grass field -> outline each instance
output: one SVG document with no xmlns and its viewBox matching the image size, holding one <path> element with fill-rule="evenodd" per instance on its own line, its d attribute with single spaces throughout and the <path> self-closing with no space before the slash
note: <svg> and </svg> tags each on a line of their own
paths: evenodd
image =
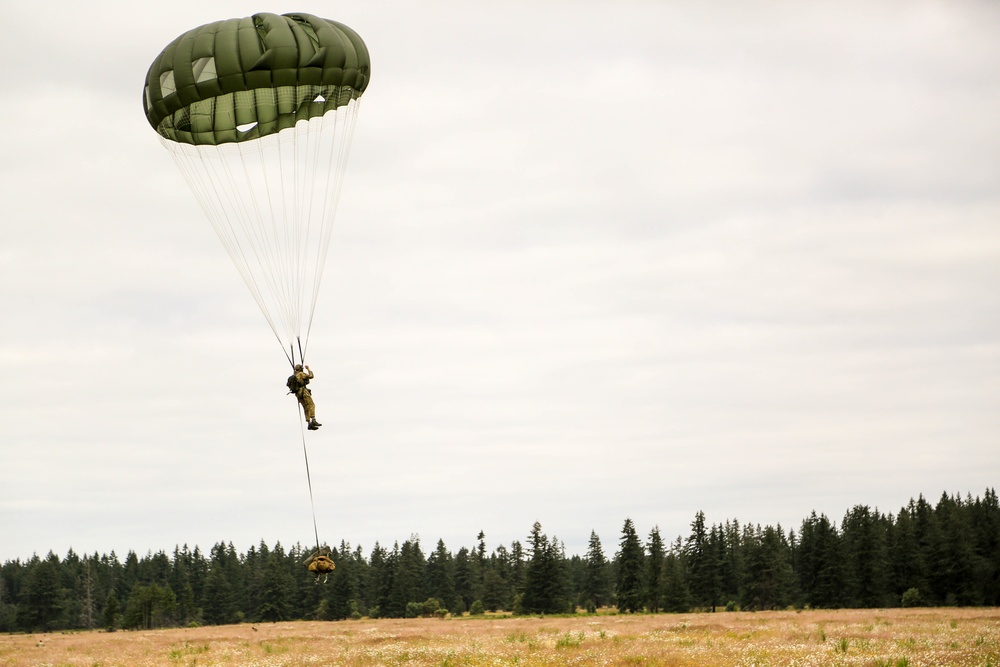
<svg viewBox="0 0 1000 667">
<path fill-rule="evenodd" d="M 369 620 L 334 622 L 298 622 L 108 633 L 100 632 L 0 635 L 0 667 L 54 666 L 121 667 L 169 666 L 174 667 L 340 665 L 358 667 L 403 665 L 449 667 L 593 665 L 669 667 L 836 666 L 893 667 L 1000 667 L 1000 609 L 946 609 L 804 611 L 667 615 L 607 615 L 567 617 L 488 617 L 455 619 Z"/>
</svg>

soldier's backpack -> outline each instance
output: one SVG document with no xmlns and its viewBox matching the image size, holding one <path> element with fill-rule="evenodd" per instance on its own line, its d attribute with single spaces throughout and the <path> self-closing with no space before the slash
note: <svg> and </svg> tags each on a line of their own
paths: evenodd
<svg viewBox="0 0 1000 667">
<path fill-rule="evenodd" d="M 286 386 L 289 390 L 289 393 L 296 393 L 300 387 L 298 380 L 294 374 L 288 378 L 286 382 Z"/>
</svg>

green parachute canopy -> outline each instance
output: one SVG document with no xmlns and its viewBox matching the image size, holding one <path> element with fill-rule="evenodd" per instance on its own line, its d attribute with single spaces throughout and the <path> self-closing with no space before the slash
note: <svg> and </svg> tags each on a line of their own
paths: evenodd
<svg viewBox="0 0 1000 667">
<path fill-rule="evenodd" d="M 190 30 L 171 42 L 154 60 L 146 76 L 143 102 L 145 114 L 152 127 L 167 140 L 194 145 L 216 145 L 257 139 L 294 126 L 299 121 L 319 117 L 360 97 L 369 82 L 370 62 L 367 47 L 355 31 L 340 23 L 303 13 L 279 15 L 261 12 L 250 17 L 218 21 Z"/>
<path fill-rule="evenodd" d="M 146 117 L 177 165 L 292 364 L 304 361 L 359 106 L 370 77 L 369 51 L 357 33 L 343 24 L 302 13 L 281 15 L 260 13 L 247 18 L 219 21 L 190 30 L 171 42 L 154 60 L 145 78 L 143 107 Z"/>
</svg>

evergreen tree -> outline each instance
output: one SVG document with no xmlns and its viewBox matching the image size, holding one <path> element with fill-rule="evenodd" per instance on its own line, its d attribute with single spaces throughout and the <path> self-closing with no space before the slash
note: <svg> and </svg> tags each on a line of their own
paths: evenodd
<svg viewBox="0 0 1000 667">
<path fill-rule="evenodd" d="M 209 572 L 201 605 L 205 622 L 209 624 L 225 624 L 234 622 L 236 618 L 236 605 L 231 587 L 228 580 L 220 568 L 214 566 Z"/>
<path fill-rule="evenodd" d="M 519 594 L 523 592 L 526 574 L 526 559 L 523 547 L 518 540 L 514 540 L 511 545 L 510 555 L 508 561 L 508 581 L 513 594 Z"/>
<path fill-rule="evenodd" d="M 709 589 L 709 604 L 713 613 L 723 602 L 722 591 L 727 563 L 725 537 L 724 532 L 721 525 L 713 524 L 708 533 L 707 550 L 706 557 L 710 566 Z"/>
<path fill-rule="evenodd" d="M 980 564 L 977 570 L 975 587 L 982 592 L 982 604 L 989 606 L 1000 606 L 1000 503 L 995 490 L 987 488 L 982 501 L 978 497 L 969 506 L 970 520 L 976 554 Z"/>
<path fill-rule="evenodd" d="M 399 552 L 398 565 L 390 599 L 391 616 L 404 618 L 407 614 L 407 606 L 409 602 L 421 603 L 428 598 L 425 583 L 426 560 L 420 546 L 419 536 L 413 534 L 408 541 L 404 542 Z"/>
<path fill-rule="evenodd" d="M 174 613 L 176 606 L 176 600 L 171 588 L 154 583 L 149 584 L 140 584 L 134 587 L 130 595 L 124 616 L 123 626 L 130 629 L 148 629 L 166 627 L 174 623 Z"/>
<path fill-rule="evenodd" d="M 135 552 L 131 549 L 127 555 L 122 567 L 120 576 L 118 579 L 118 588 L 117 593 L 120 600 L 127 600 L 132 589 L 136 586 L 141 583 L 139 576 L 139 561 Z"/>
<path fill-rule="evenodd" d="M 582 596 L 585 606 L 591 607 L 595 610 L 607 604 L 609 595 L 609 565 L 604 553 L 601 542 L 596 532 L 592 530 L 589 541 L 585 567 L 585 574 L 583 585 Z"/>
<path fill-rule="evenodd" d="M 263 556 L 265 560 L 261 586 L 259 594 L 259 602 L 254 615 L 257 620 L 264 622 L 275 622 L 293 619 L 291 607 L 291 594 L 294 590 L 292 575 L 288 570 L 283 552 L 278 544 L 275 551 Z"/>
<path fill-rule="evenodd" d="M 491 567 L 486 570 L 483 580 L 482 593 L 482 602 L 486 610 L 493 612 L 508 608 L 511 596 L 508 585 L 498 570 L 493 567 Z"/>
<path fill-rule="evenodd" d="M 525 580 L 525 585 L 521 604 L 524 613 L 558 613 L 566 611 L 568 607 L 565 588 L 566 578 L 561 561 L 562 556 L 560 547 L 555 540 L 550 542 L 548 538 L 542 531 L 540 523 L 536 521 L 529 536 L 530 551 Z"/>
<path fill-rule="evenodd" d="M 926 565 L 927 581 L 927 590 L 921 589 L 921 596 L 926 603 L 932 605 L 940 605 L 944 603 L 947 597 L 948 591 L 944 589 L 945 584 L 940 574 L 944 563 L 944 555 L 943 540 L 940 527 L 934 509 L 921 494 L 913 505 L 912 515 L 915 534 L 922 561 Z"/>
<path fill-rule="evenodd" d="M 321 609 L 317 609 L 315 613 L 317 617 L 330 620 L 343 620 L 351 617 L 359 608 L 358 593 L 359 584 L 361 578 L 349 544 L 342 541 L 339 549 L 335 549 L 332 554 L 337 567 L 328 577 L 325 588 L 326 595 L 321 602 Z"/>
<path fill-rule="evenodd" d="M 662 607 L 664 581 L 663 580 L 664 556 L 665 558 L 664 545 L 658 527 L 654 526 L 650 533 L 647 545 L 648 556 L 646 562 L 646 588 L 645 601 L 647 609 L 651 612 L 656 613 L 660 611 Z"/>
<path fill-rule="evenodd" d="M 524 592 L 521 600 L 523 611 L 527 613 L 536 613 L 543 612 L 547 604 L 546 587 L 549 575 L 547 562 L 548 544 L 548 538 L 542 531 L 541 522 L 535 521 L 528 539 L 529 550 Z"/>
<path fill-rule="evenodd" d="M 687 583 L 687 577 L 680 537 L 667 553 L 664 559 L 664 580 L 663 609 L 668 612 L 683 613 L 690 611 L 691 599 Z"/>
<path fill-rule="evenodd" d="M 58 558 L 51 552 L 45 560 L 34 559 L 28 569 L 26 581 L 21 597 L 19 625 L 30 630 L 49 631 L 61 627 L 64 602 L 63 592 L 59 584 Z"/>
<path fill-rule="evenodd" d="M 792 603 L 794 587 L 794 574 L 791 564 L 791 549 L 780 528 L 767 526 L 762 530 L 759 525 L 755 528 L 745 529 L 743 541 L 747 548 L 746 561 L 747 579 L 742 600 L 745 608 L 753 610 L 781 609 Z"/>
<path fill-rule="evenodd" d="M 740 586 L 743 579 L 743 556 L 740 538 L 741 534 L 739 522 L 735 520 L 727 520 L 722 531 L 723 554 L 722 558 L 721 593 L 720 599 L 729 602 L 734 602 L 740 599 Z"/>
<path fill-rule="evenodd" d="M 482 600 L 486 609 L 490 611 L 494 611 L 511 608 L 513 595 L 510 579 L 512 574 L 511 561 L 511 555 L 503 545 L 499 545 L 490 556 L 486 564 L 483 580 Z"/>
<path fill-rule="evenodd" d="M 117 630 L 120 626 L 120 605 L 113 589 L 108 591 L 105 601 L 102 616 L 102 626 L 109 632 Z"/>
<path fill-rule="evenodd" d="M 6 563 L 0 570 L 0 632 L 13 633 L 17 628 L 17 605 L 13 603 L 13 598 L 7 591 L 7 581 L 4 570 L 8 568 Z"/>
<path fill-rule="evenodd" d="M 834 608 L 842 605 L 844 582 L 844 566 L 841 551 L 841 540 L 836 528 L 825 515 L 817 515 L 813 511 L 809 518 L 803 521 L 794 558 L 799 587 L 805 603 L 815 608 Z"/>
<path fill-rule="evenodd" d="M 181 548 L 175 548 L 170 576 L 170 587 L 174 592 L 177 604 L 176 615 L 180 625 L 185 626 L 192 622 L 197 620 L 200 614 L 196 604 L 196 598 L 191 573 L 193 557 L 186 544 Z"/>
<path fill-rule="evenodd" d="M 709 533 L 705 523 L 705 516 L 702 511 L 698 511 L 691 525 L 691 532 L 685 544 L 685 555 L 688 574 L 688 583 L 693 606 L 715 611 L 721 586 L 716 553 L 709 541 Z"/>
<path fill-rule="evenodd" d="M 462 612 L 470 610 L 473 602 L 481 597 L 481 591 L 479 583 L 481 579 L 477 562 L 475 556 L 471 554 L 468 548 L 461 547 L 454 558 L 455 583 L 456 595 L 462 602 Z M 453 613 L 459 609 L 452 609 Z"/>
<path fill-rule="evenodd" d="M 644 594 L 643 577 L 644 556 L 643 549 L 631 519 L 627 518 L 624 524 L 616 558 L 617 607 L 620 611 L 631 612 L 642 611 Z"/>
<path fill-rule="evenodd" d="M 969 506 L 958 495 L 952 496 L 943 493 L 934 512 L 941 530 L 940 556 L 935 574 L 938 581 L 938 588 L 944 595 L 946 604 L 963 606 L 983 604 L 984 597 L 982 587 L 976 586 L 981 568 L 980 559 L 975 550 L 975 536 L 972 529 L 971 514 Z"/>
<path fill-rule="evenodd" d="M 427 586 L 430 596 L 442 602 L 447 606 L 452 604 L 457 597 L 455 583 L 455 571 L 454 560 L 451 553 L 447 549 L 443 540 L 439 539 L 434 552 L 428 557 L 426 569 L 427 577 Z"/>
<path fill-rule="evenodd" d="M 869 608 L 886 606 L 893 603 L 889 595 L 889 561 L 885 522 L 878 510 L 872 511 L 869 507 L 857 505 L 845 515 L 842 527 L 843 555 L 846 569 L 845 576 L 845 586 L 848 606 Z"/>
<path fill-rule="evenodd" d="M 366 588 L 368 597 L 365 601 L 372 616 L 377 617 L 389 617 L 388 611 L 390 604 L 389 596 L 392 588 L 395 571 L 395 565 L 394 560 L 390 553 L 376 542 L 369 558 L 368 581 Z"/>
</svg>

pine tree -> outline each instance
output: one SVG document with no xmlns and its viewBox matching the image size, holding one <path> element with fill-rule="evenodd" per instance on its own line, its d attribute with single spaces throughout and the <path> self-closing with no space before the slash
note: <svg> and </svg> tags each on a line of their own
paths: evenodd
<svg viewBox="0 0 1000 667">
<path fill-rule="evenodd" d="M 747 551 L 746 560 L 746 582 L 742 599 L 744 607 L 751 610 L 766 610 L 783 608 L 792 602 L 794 589 L 794 574 L 791 564 L 791 549 L 781 530 L 780 525 L 776 528 L 767 525 L 763 530 L 759 525 L 745 530 L 743 541 Z"/>
<path fill-rule="evenodd" d="M 740 587 L 743 576 L 743 563 L 742 546 L 740 540 L 741 535 L 739 522 L 735 520 L 727 520 L 724 526 L 722 538 L 724 551 L 721 581 L 722 600 L 733 603 L 740 599 Z"/>
<path fill-rule="evenodd" d="M 650 533 L 647 545 L 648 557 L 646 563 L 646 592 L 645 597 L 647 610 L 656 614 L 662 607 L 663 591 L 664 545 L 658 527 L 654 526 Z"/>
<path fill-rule="evenodd" d="M 481 590 L 478 583 L 481 579 L 476 560 L 467 547 L 461 547 L 455 555 L 454 560 L 455 583 L 456 597 L 461 600 L 462 612 L 468 611 L 474 601 L 481 598 Z M 453 605 L 452 613 L 458 612 L 457 605 Z"/>
<path fill-rule="evenodd" d="M 547 580 L 550 575 L 547 559 L 548 555 L 548 537 L 543 533 L 541 523 L 536 521 L 533 525 L 529 538 L 529 550 L 524 592 L 521 600 L 523 611 L 527 613 L 543 613 L 549 604 L 547 588 L 548 584 Z"/>
<path fill-rule="evenodd" d="M 165 627 L 173 624 L 176 601 L 172 590 L 167 586 L 153 583 L 149 584 L 140 584 L 134 587 L 131 593 L 127 604 L 123 622 L 124 627 L 131 629 L 148 629 Z"/>
<path fill-rule="evenodd" d="M 290 620 L 292 616 L 290 596 L 295 587 L 291 574 L 287 569 L 284 555 L 278 546 L 275 552 L 266 554 L 261 588 L 259 595 L 260 599 L 255 614 L 256 619 L 263 622 L 274 622 Z"/>
<path fill-rule="evenodd" d="M 597 534 L 592 530 L 589 542 L 585 566 L 585 573 L 582 592 L 581 596 L 587 606 L 595 610 L 607 604 L 609 581 L 608 562 L 604 554 L 600 540 Z"/>
<path fill-rule="evenodd" d="M 842 606 L 844 586 L 844 565 L 841 546 L 841 538 L 836 528 L 825 515 L 817 515 L 814 511 L 802 524 L 794 557 L 799 590 L 805 603 L 815 608 L 835 608 Z"/>
<path fill-rule="evenodd" d="M 426 581 L 426 560 L 420 546 L 420 536 L 413 534 L 408 541 L 404 542 L 399 552 L 398 565 L 390 599 L 390 606 L 395 617 L 403 617 L 407 615 L 407 607 L 409 603 L 423 603 L 428 597 L 425 585 Z"/>
<path fill-rule="evenodd" d="M 120 605 L 117 597 L 113 589 L 109 591 L 105 600 L 102 616 L 102 624 L 105 629 L 110 632 L 117 630 L 120 625 Z"/>
<path fill-rule="evenodd" d="M 360 578 L 349 543 L 342 541 L 339 549 L 335 549 L 333 555 L 336 567 L 327 580 L 326 595 L 321 603 L 324 618 L 334 620 L 342 620 L 350 618 L 358 608 L 358 590 Z"/>
<path fill-rule="evenodd" d="M 976 575 L 976 588 L 982 592 L 982 604 L 989 606 L 1000 606 L 1000 503 L 995 490 L 987 488 L 982 501 L 977 497 L 970 507 L 970 519 L 975 547 L 975 551 L 979 560 L 979 565 Z"/>
<path fill-rule="evenodd" d="M 517 539 L 512 542 L 507 568 L 509 574 L 507 578 L 513 595 L 521 594 L 524 590 L 526 570 L 526 560 L 523 547 Z"/>
<path fill-rule="evenodd" d="M 556 539 L 550 540 L 542 531 L 540 523 L 536 521 L 529 536 L 530 552 L 526 570 L 524 591 L 521 601 L 522 611 L 526 613 L 558 613 L 568 610 L 569 602 L 567 596 L 567 576 L 564 565 L 565 560 L 563 550 Z"/>
<path fill-rule="evenodd" d="M 59 584 L 58 558 L 52 553 L 44 560 L 35 559 L 29 568 L 24 589 L 21 596 L 20 612 L 25 620 L 21 623 L 26 629 L 48 631 L 60 627 L 64 603 L 63 592 Z"/>
<path fill-rule="evenodd" d="M 684 560 L 683 549 L 679 536 L 664 558 L 664 586 L 663 607 L 665 611 L 676 613 L 684 613 L 690 611 L 691 600 L 687 582 L 687 577 Z"/>
<path fill-rule="evenodd" d="M 439 539 L 435 550 L 427 559 L 426 573 L 429 596 L 438 600 L 446 606 L 452 605 L 456 597 L 454 562 L 452 555 L 447 549 L 443 540 Z"/>
<path fill-rule="evenodd" d="M 180 625 L 185 626 L 197 619 L 198 612 L 196 604 L 196 598 L 191 578 L 192 555 L 185 544 L 182 548 L 175 548 L 170 576 L 170 587 L 174 592 L 177 602 L 176 614 Z"/>
<path fill-rule="evenodd" d="M 971 501 L 967 504 L 957 495 L 951 497 L 944 493 L 935 510 L 941 530 L 941 555 L 937 572 L 940 590 L 946 591 L 945 602 L 950 605 L 956 604 L 962 606 L 983 604 L 983 589 L 976 585 L 981 565 L 975 549 L 975 536 L 972 529 L 970 507 Z"/>
<path fill-rule="evenodd" d="M 642 611 L 644 594 L 643 575 L 644 558 L 643 549 L 631 519 L 627 518 L 624 524 L 618 552 L 616 556 L 617 582 L 617 604 L 619 611 L 630 612 Z"/>
<path fill-rule="evenodd" d="M 377 542 L 370 555 L 367 577 L 368 582 L 365 588 L 367 595 L 365 602 L 369 610 L 369 614 L 375 617 L 388 617 L 389 599 L 395 569 L 389 552 Z"/>
<path fill-rule="evenodd" d="M 694 606 L 715 611 L 720 585 L 720 579 L 716 554 L 709 541 L 709 533 L 705 523 L 705 516 L 702 511 L 698 511 L 691 525 L 691 532 L 685 544 L 685 555 L 687 567 L 689 588 Z"/>
<path fill-rule="evenodd" d="M 889 562 L 885 520 L 877 510 L 873 511 L 867 506 L 857 505 L 845 515 L 841 530 L 845 567 L 845 586 L 848 606 L 871 608 L 890 605 L 894 602 L 889 596 Z"/>
<path fill-rule="evenodd" d="M 202 601 L 203 614 L 205 622 L 209 624 L 227 624 L 235 621 L 237 608 L 232 589 L 227 578 L 221 568 L 217 566 L 213 566 L 208 575 Z"/>
<path fill-rule="evenodd" d="M 496 567 L 489 567 L 486 571 L 483 580 L 483 588 L 482 601 L 486 610 L 493 612 L 507 608 L 511 597 L 508 585 Z"/>
</svg>

